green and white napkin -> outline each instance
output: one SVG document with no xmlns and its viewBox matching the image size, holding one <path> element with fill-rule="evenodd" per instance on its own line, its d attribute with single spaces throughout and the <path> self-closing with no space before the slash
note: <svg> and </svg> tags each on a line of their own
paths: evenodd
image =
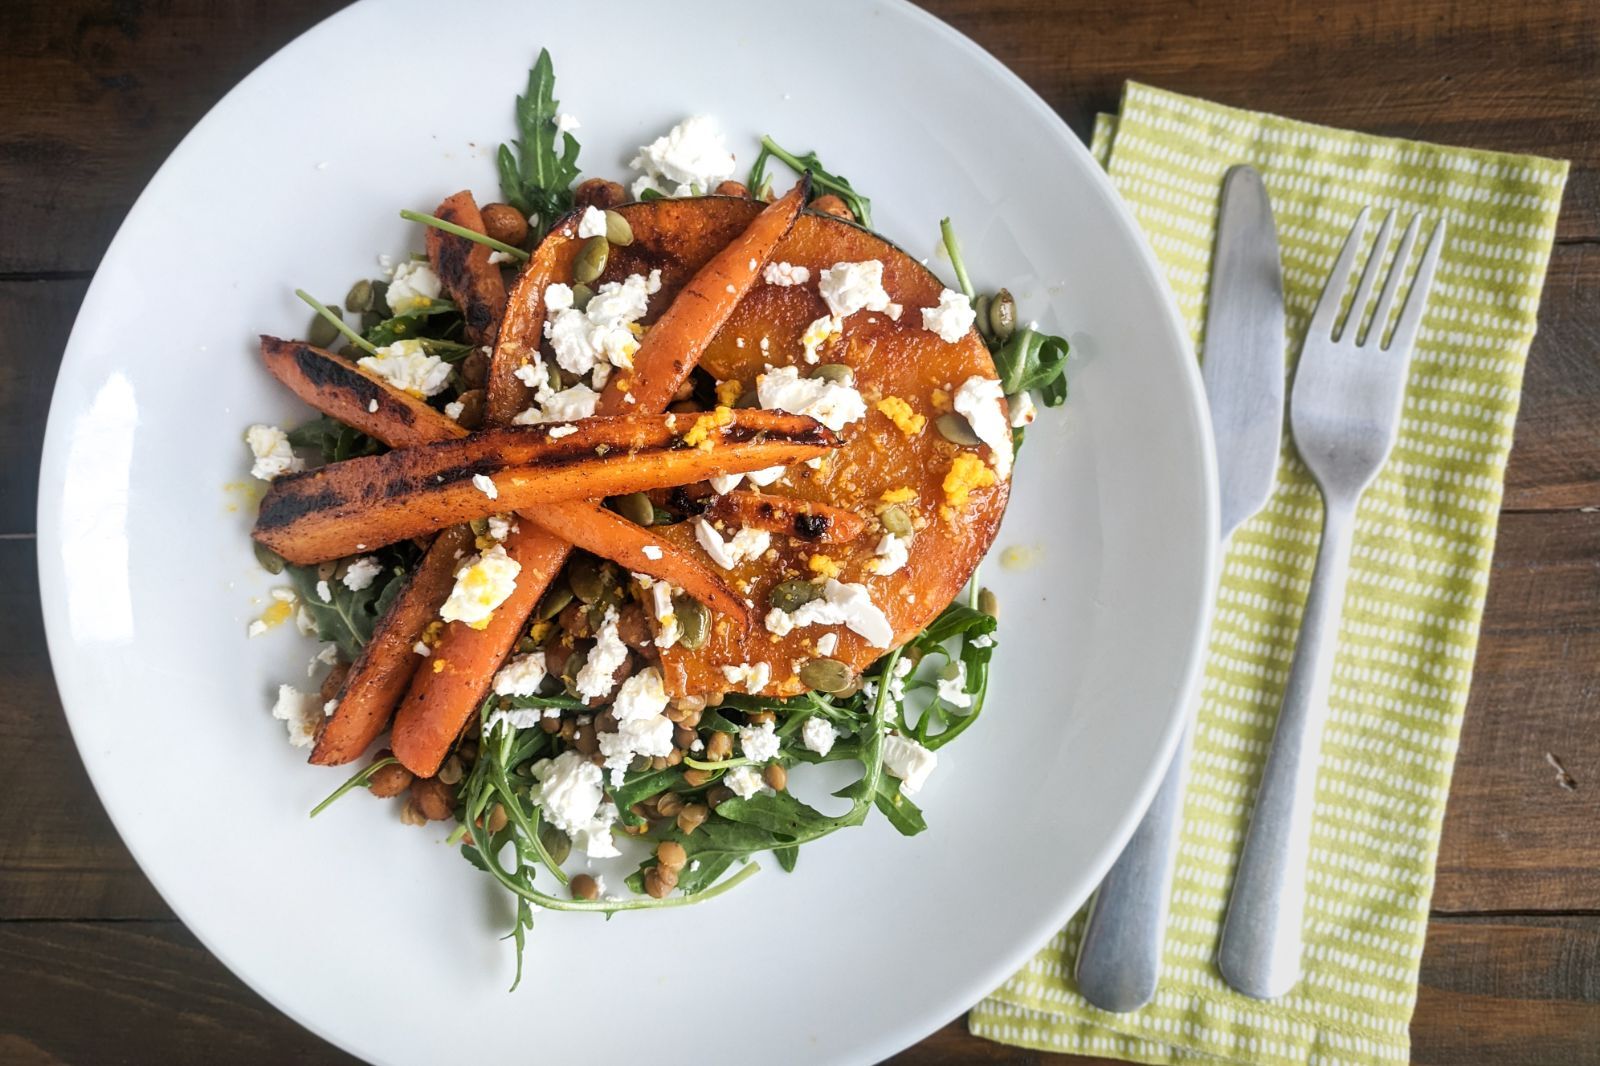
<svg viewBox="0 0 1600 1066">
<path fill-rule="evenodd" d="M 1255 1063 L 1405 1063 L 1441 824 L 1472 669 L 1520 389 L 1567 170 L 1564 162 L 1368 136 L 1235 109 L 1130 83 L 1118 117 L 1101 116 L 1092 147 L 1150 241 L 1203 358 L 1202 328 L 1221 180 L 1229 165 L 1249 162 L 1261 171 L 1270 194 L 1280 239 L 1289 330 L 1294 351 L 1341 244 L 1361 206 L 1448 220 L 1450 230 L 1413 362 L 1399 444 L 1360 509 L 1319 780 L 1311 857 L 1304 980 L 1288 998 L 1265 1004 L 1234 993 L 1220 978 L 1213 960 L 1231 878 L 1286 676 L 1318 541 L 1322 504 L 1313 483 L 1286 441 L 1278 490 L 1265 510 L 1235 534 L 1226 563 L 1208 657 L 1160 988 L 1152 1005 L 1124 1016 L 1098 1011 L 1078 996 L 1070 975 L 1084 916 L 1080 913 L 1020 972 L 970 1013 L 971 1032 L 1015 1045 L 1157 1063 L 1221 1060 Z"/>
</svg>

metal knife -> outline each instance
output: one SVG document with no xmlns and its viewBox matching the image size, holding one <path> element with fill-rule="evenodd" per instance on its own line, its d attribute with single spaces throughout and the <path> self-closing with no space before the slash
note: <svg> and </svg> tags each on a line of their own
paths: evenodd
<svg viewBox="0 0 1600 1066">
<path fill-rule="evenodd" d="M 1285 319 L 1278 243 L 1268 195 L 1259 173 L 1250 166 L 1235 166 L 1225 174 L 1207 312 L 1202 373 L 1216 446 L 1220 494 L 1220 539 L 1224 552 L 1235 529 L 1263 507 L 1272 493 L 1279 459 L 1285 402 Z M 1076 962 L 1076 978 L 1081 994 L 1093 1005 L 1114 1013 L 1135 1010 L 1152 1000 L 1158 983 L 1179 832 L 1188 757 L 1204 679 L 1198 676 L 1185 696 L 1187 724 L 1173 760 L 1144 819 L 1096 892 Z"/>
</svg>

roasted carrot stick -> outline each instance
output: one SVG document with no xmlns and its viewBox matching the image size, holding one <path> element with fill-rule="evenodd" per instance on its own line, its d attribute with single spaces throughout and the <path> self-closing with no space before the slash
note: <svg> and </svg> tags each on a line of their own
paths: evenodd
<svg viewBox="0 0 1600 1066">
<path fill-rule="evenodd" d="M 733 526 L 746 526 L 789 535 L 805 541 L 828 544 L 853 540 L 865 530 L 865 521 L 854 513 L 828 504 L 774 494 L 734 491 L 716 498 L 707 506 L 706 517 Z"/>
<path fill-rule="evenodd" d="M 306 564 L 333 559 L 508 510 L 524 510 L 554 501 L 623 494 L 820 457 L 837 445 L 837 437 L 812 418 L 780 412 L 720 408 L 714 415 L 637 415 L 589 419 L 563 428 L 546 425 L 494 428 L 463 438 L 352 459 L 275 480 L 261 500 L 253 537 L 293 563 Z"/>
<path fill-rule="evenodd" d="M 491 249 L 484 245 L 430 226 L 425 233 L 425 245 L 430 263 L 453 300 L 462 311 L 468 339 L 476 344 L 492 344 L 506 307 L 507 296 L 499 267 L 490 261 Z M 470 192 L 463 190 L 442 201 L 435 213 L 436 217 L 478 233 L 486 232 L 479 209 Z"/>
</svg>

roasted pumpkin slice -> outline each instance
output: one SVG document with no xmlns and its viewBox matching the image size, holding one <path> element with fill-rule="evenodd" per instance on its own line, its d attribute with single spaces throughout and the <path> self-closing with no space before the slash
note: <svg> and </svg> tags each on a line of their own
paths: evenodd
<svg viewBox="0 0 1600 1066">
<path fill-rule="evenodd" d="M 767 369 L 796 368 L 801 376 L 850 374 L 865 404 L 865 416 L 842 427 L 842 446 L 816 469 L 798 463 L 758 491 L 842 509 L 860 517 L 866 529 L 848 541 L 826 544 L 769 530 L 767 549 L 720 572 L 753 604 L 745 625 L 719 616 L 706 643 L 692 649 L 677 645 L 662 652 L 662 669 L 669 693 L 680 694 L 749 689 L 747 665 L 768 664 L 764 695 L 790 695 L 805 690 L 798 673 L 813 658 L 831 658 L 858 672 L 927 625 L 958 594 L 996 534 L 1010 489 L 986 446 L 956 444 L 935 428 L 965 381 L 996 378 L 992 359 L 978 336 L 970 331 L 952 344 L 923 326 L 922 310 L 938 305 L 943 283 L 918 261 L 877 235 L 831 216 L 803 214 L 771 258 L 809 271 L 805 284 L 756 283 L 741 301 L 699 361 L 722 385 L 725 399 L 750 398 Z M 705 197 L 624 205 L 620 210 L 633 228 L 633 244 L 613 248 L 598 284 L 660 270 L 661 294 L 651 299 L 652 310 L 663 307 L 694 272 L 748 226 L 762 204 L 737 198 Z M 822 271 L 839 263 L 873 260 L 883 264 L 883 285 L 899 312 L 856 311 L 816 348 L 817 364 L 807 362 L 803 336 L 829 311 L 817 288 Z M 885 624 L 860 626 L 869 636 L 845 624 L 803 624 L 780 636 L 765 624 L 779 585 L 779 602 L 793 605 L 795 597 L 822 593 L 830 579 L 846 586 L 863 586 Z M 684 548 L 704 550 L 696 518 L 652 531 Z M 890 526 L 906 530 L 904 563 L 878 553 Z M 714 511 L 709 519 L 724 542 L 739 533 Z M 541 275 L 565 277 L 560 263 Z"/>
</svg>

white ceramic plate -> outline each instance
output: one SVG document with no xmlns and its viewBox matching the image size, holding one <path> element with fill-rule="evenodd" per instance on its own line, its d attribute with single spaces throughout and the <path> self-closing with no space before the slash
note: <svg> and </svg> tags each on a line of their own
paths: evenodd
<svg viewBox="0 0 1600 1066">
<path fill-rule="evenodd" d="M 434 2 L 358 3 L 296 40 L 229 94 L 178 147 L 130 213 L 87 295 L 59 376 L 43 457 L 38 559 L 50 650 L 74 736 L 108 811 L 148 876 L 209 949 L 279 1008 L 328 1039 L 375 1062 L 440 1062 L 464 1053 L 500 1061 L 617 1061 L 648 1046 L 656 1062 L 757 1052 L 764 1062 L 875 1061 L 949 1021 L 1004 979 L 1082 902 L 1132 829 L 1175 738 L 1177 696 L 1197 661 L 1196 638 L 1214 555 L 1214 482 L 1199 382 L 1152 257 L 1090 157 L 1045 104 L 976 45 L 907 4 L 827 0 L 805 9 L 750 3 L 612 4 L 599 20 L 582 4 L 475 3 L 445 32 Z M 247 535 L 252 509 L 224 487 L 247 476 L 242 427 L 305 414 L 255 361 L 256 333 L 298 334 L 308 317 L 291 288 L 332 295 L 376 269 L 375 255 L 420 248 L 421 233 L 396 217 L 466 185 L 494 200 L 493 147 L 512 133 L 512 102 L 540 45 L 552 49 L 563 108 L 581 117 L 585 171 L 621 177 L 632 150 L 692 111 L 716 114 L 745 163 L 761 131 L 822 156 L 874 199 L 877 226 L 916 254 L 934 256 L 939 218 L 953 216 L 980 285 L 1009 284 L 1027 315 L 1070 335 L 1072 399 L 1031 429 L 998 547 L 1023 547 L 1029 566 L 984 570 L 1004 606 L 1000 649 L 984 722 L 946 751 L 924 795 L 929 832 L 902 840 L 881 820 L 806 848 L 795 875 L 768 870 L 704 908 L 617 916 L 541 915 L 528 950 L 528 978 L 512 996 L 507 902 L 430 829 L 402 828 L 394 806 L 352 796 L 312 824 L 305 812 L 343 776 L 306 765 L 267 711 L 279 681 L 304 683 L 309 646 L 288 628 L 245 639 L 273 581 L 254 565 Z"/>
</svg>

